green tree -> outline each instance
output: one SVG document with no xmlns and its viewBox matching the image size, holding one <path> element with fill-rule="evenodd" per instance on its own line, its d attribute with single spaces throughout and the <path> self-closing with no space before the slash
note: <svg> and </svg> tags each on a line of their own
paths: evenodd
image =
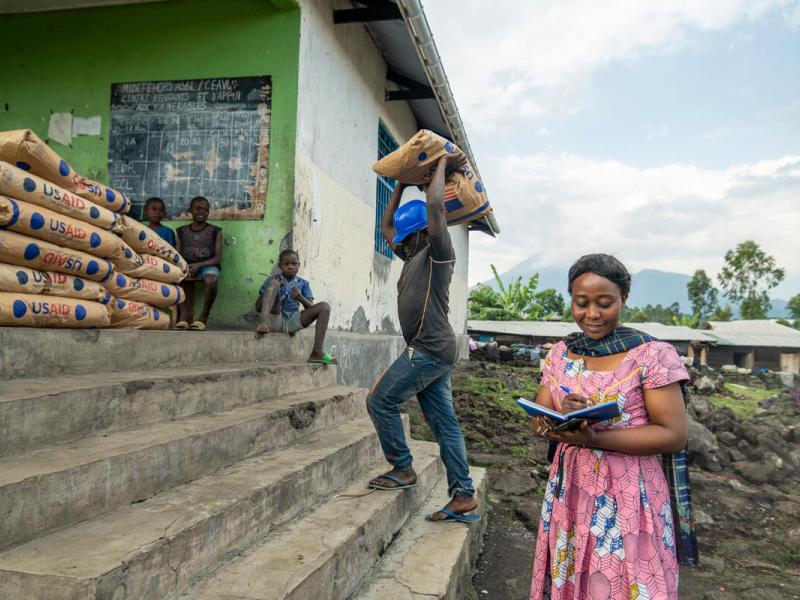
<svg viewBox="0 0 800 600">
<path fill-rule="evenodd" d="M 787 304 L 787 308 L 794 320 L 792 326 L 797 329 L 800 329 L 800 293 L 798 293 L 789 300 Z"/>
<path fill-rule="evenodd" d="M 800 293 L 798 293 L 789 300 L 787 304 L 787 309 L 792 317 L 797 320 L 800 319 Z"/>
<path fill-rule="evenodd" d="M 739 305 L 740 312 L 743 319 L 766 319 L 771 306 L 769 300 L 768 291 L 783 281 L 785 274 L 784 270 L 778 267 L 774 258 L 763 251 L 756 242 L 749 240 L 738 245 L 735 250 L 729 250 L 725 255 L 725 265 L 717 277 L 726 297 Z"/>
<path fill-rule="evenodd" d="M 677 319 L 679 322 L 682 318 L 679 304 L 676 302 L 671 305 L 666 307 L 660 304 L 652 305 L 649 304 L 644 307 L 624 307 L 622 313 L 621 318 L 623 322 L 639 323 L 646 322 L 656 322 L 668 325 L 674 325 Z"/>
<path fill-rule="evenodd" d="M 711 321 L 731 321 L 733 313 L 732 309 L 730 305 L 726 305 L 724 308 L 719 306 L 716 309 L 709 319 Z"/>
<path fill-rule="evenodd" d="M 539 277 L 538 272 L 529 278 L 527 283 L 523 284 L 521 276 L 506 286 L 502 281 L 494 265 L 492 269 L 498 290 L 484 284 L 479 284 L 477 288 L 471 292 L 469 299 L 469 318 L 479 320 L 507 321 L 512 320 L 545 320 L 561 314 L 564 309 L 564 300 L 562 295 L 552 289 L 537 291 Z"/>
<path fill-rule="evenodd" d="M 564 297 L 554 289 L 550 288 L 535 293 L 535 307 L 537 313 L 544 316 L 540 318 L 549 319 L 562 315 L 565 309 L 565 304 Z"/>
<path fill-rule="evenodd" d="M 687 284 L 688 297 L 692 307 L 692 314 L 690 318 L 694 324 L 692 327 L 696 328 L 703 327 L 712 313 L 718 308 L 717 291 L 714 287 L 712 282 L 704 270 L 700 269 L 695 271 L 695 273 Z"/>
</svg>

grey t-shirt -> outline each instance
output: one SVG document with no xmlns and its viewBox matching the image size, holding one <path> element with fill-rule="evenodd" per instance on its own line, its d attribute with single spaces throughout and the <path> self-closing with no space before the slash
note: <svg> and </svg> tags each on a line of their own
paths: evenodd
<svg viewBox="0 0 800 600">
<path fill-rule="evenodd" d="M 457 355 L 456 338 L 448 320 L 449 306 L 449 289 L 455 264 L 455 254 L 449 234 L 445 225 L 443 233 L 436 237 L 429 237 L 429 245 L 409 260 L 399 245 L 395 251 L 399 257 L 405 261 L 398 283 L 398 314 L 404 339 L 408 345 L 447 363 L 454 363 Z"/>
</svg>

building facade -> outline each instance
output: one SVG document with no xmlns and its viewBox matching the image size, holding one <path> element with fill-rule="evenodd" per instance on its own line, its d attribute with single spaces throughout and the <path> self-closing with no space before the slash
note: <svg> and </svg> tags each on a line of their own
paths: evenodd
<svg viewBox="0 0 800 600">
<path fill-rule="evenodd" d="M 299 251 L 302 276 L 310 280 L 316 299 L 331 303 L 331 327 L 337 331 L 377 337 L 366 345 L 390 341 L 394 352 L 400 328 L 396 312 L 396 283 L 402 265 L 382 248 L 376 229 L 382 213 L 379 183 L 371 168 L 379 154 L 379 138 L 400 145 L 421 128 L 435 129 L 472 154 L 442 70 L 432 74 L 422 52 L 436 52 L 432 43 L 421 49 L 419 32 L 429 31 L 418 1 L 406 0 L 378 8 L 360 7 L 343 0 L 181 0 L 134 2 L 44 0 L 18 4 L 2 16 L 7 50 L 0 85 L 0 130 L 30 128 L 46 140 L 52 113 L 70 113 L 79 118 L 100 117 L 98 135 L 80 135 L 63 144 L 47 142 L 82 175 L 120 186 L 119 163 L 110 165 L 112 85 L 130 82 L 156 82 L 268 76 L 271 86 L 266 177 L 263 217 L 228 220 L 212 213 L 211 222 L 223 228 L 222 278 L 210 325 L 220 327 L 251 327 L 258 288 L 275 269 L 279 251 L 289 247 Z M 496 224 L 487 221 L 449 228 L 458 259 L 451 289 L 451 325 L 463 337 L 466 332 L 468 230 L 473 227 L 494 233 Z M 162 188 L 153 186 L 132 201 L 140 205 L 148 194 L 158 196 Z M 204 191 L 192 189 L 190 176 L 181 203 Z M 337 340 L 342 352 L 355 343 L 345 335 Z M 186 212 L 183 204 L 170 212 L 173 217 Z M 188 221 L 172 220 L 165 223 L 174 228 Z"/>
</svg>

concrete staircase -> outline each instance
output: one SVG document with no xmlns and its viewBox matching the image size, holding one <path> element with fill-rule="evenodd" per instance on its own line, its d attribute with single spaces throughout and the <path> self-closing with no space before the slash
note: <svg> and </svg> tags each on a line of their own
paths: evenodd
<svg viewBox="0 0 800 600">
<path fill-rule="evenodd" d="M 336 368 L 304 363 L 311 336 L 270 336 L 260 340 L 244 332 L 54 331 L 0 328 L 0 600 L 313 599 L 368 599 L 465 598 L 484 525 L 431 524 L 422 516 L 446 503 L 446 483 L 436 444 L 412 442 L 420 485 L 405 491 L 366 493 L 365 481 L 386 468 L 377 438 L 364 408 L 365 390 L 336 385 Z M 485 485 L 483 470 L 472 471 L 484 505 Z"/>
</svg>

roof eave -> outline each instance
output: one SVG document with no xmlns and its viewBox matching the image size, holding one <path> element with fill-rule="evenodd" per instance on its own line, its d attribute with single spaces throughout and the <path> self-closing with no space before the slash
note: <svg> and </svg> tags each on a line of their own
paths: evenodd
<svg viewBox="0 0 800 600">
<path fill-rule="evenodd" d="M 481 177 L 477 164 L 471 149 L 461 117 L 451 91 L 450 85 L 423 9 L 420 0 L 396 0 L 406 26 L 440 110 L 454 142 L 462 149 L 469 159 L 479 178 Z M 486 228 L 480 227 L 475 228 L 494 236 L 501 231 L 493 215 L 491 213 L 482 219 L 486 224 Z"/>
</svg>

